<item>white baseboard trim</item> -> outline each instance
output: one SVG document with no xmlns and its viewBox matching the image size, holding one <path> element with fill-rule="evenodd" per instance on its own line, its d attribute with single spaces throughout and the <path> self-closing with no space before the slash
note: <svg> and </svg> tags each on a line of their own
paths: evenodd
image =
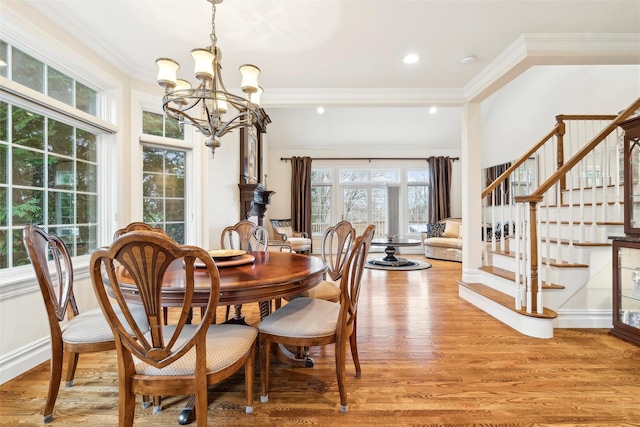
<svg viewBox="0 0 640 427">
<path fill-rule="evenodd" d="M 558 315 L 554 323 L 556 328 L 603 328 L 608 329 L 613 327 L 612 322 L 612 309 L 603 309 L 593 310 L 585 309 L 583 310 L 565 310 L 557 311 Z"/>
<path fill-rule="evenodd" d="M 3 354 L 0 360 L 0 385 L 20 375 L 50 359 L 51 355 L 50 337 L 43 337 L 41 339 L 19 348 L 9 353 Z"/>
<path fill-rule="evenodd" d="M 470 303 L 479 308 L 498 320 L 514 329 L 522 334 L 536 338 L 542 338 L 544 339 L 553 338 L 553 319 L 549 319 L 532 317 L 519 314 L 487 298 L 463 285 L 459 285 L 459 296 Z"/>
</svg>

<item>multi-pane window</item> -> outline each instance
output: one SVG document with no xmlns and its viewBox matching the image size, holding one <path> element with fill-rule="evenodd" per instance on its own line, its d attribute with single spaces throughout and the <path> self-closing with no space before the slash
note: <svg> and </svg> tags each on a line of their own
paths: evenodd
<svg viewBox="0 0 640 427">
<path fill-rule="evenodd" d="M 143 111 L 143 134 L 158 136 L 175 139 L 184 140 L 184 132 L 178 121 L 163 114 L 156 113 L 147 111 Z"/>
<path fill-rule="evenodd" d="M 387 183 L 395 183 L 399 180 L 397 170 L 377 169 L 346 169 L 340 171 L 340 184 L 342 188 L 342 208 L 344 220 L 351 222 L 358 234 L 362 233 L 368 224 L 374 224 L 379 232 L 385 232 L 388 228 L 388 215 L 387 208 L 388 200 Z"/>
<path fill-rule="evenodd" d="M 185 177 L 186 167 L 186 151 L 177 149 L 144 145 L 142 149 L 143 171 L 143 221 L 157 227 L 164 229 L 170 237 L 180 243 L 185 243 L 186 207 L 185 199 L 186 189 Z M 164 115 L 143 110 L 143 134 L 183 140 L 185 135 L 176 120 L 166 119 Z"/>
<path fill-rule="evenodd" d="M 332 223 L 331 214 L 331 207 L 333 172 L 331 169 L 313 169 L 311 176 L 311 186 L 312 234 L 321 236 Z"/>
<path fill-rule="evenodd" d="M 63 117 L 47 105 L 31 101 L 28 88 L 39 92 L 54 100 L 59 101 L 80 111 L 97 116 L 98 96 L 97 92 L 31 55 L 0 40 L 0 74 L 18 84 L 17 91 L 22 95 L 21 86 L 25 88 L 23 97 L 0 94 L 0 268 L 5 269 L 29 263 L 22 241 L 23 226 L 34 224 L 43 227 L 47 232 L 59 235 L 73 256 L 87 255 L 97 247 L 99 221 L 98 216 L 98 157 L 103 131 L 93 130 L 90 124 L 76 120 L 72 108 Z"/>
<path fill-rule="evenodd" d="M 426 166 L 415 166 L 391 168 L 340 168 L 321 165 L 312 168 L 312 226 L 314 235 L 321 235 L 328 225 L 344 220 L 351 221 L 358 233 L 362 233 L 368 224 L 375 224 L 377 234 L 395 234 L 415 236 L 425 229 L 428 221 L 429 196 L 428 171 Z"/>
<path fill-rule="evenodd" d="M 411 169 L 407 171 L 407 232 L 414 233 L 424 231 L 428 220 L 428 208 L 429 206 L 427 169 Z"/>
<path fill-rule="evenodd" d="M 97 92 L 90 88 L 28 54 L 0 40 L 0 59 L 9 66 L 0 67 L 0 75 L 9 78 L 13 81 L 94 116 L 97 116 Z"/>
<path fill-rule="evenodd" d="M 99 135 L 51 117 L 5 102 L 0 102 L 0 269 L 27 264 L 28 260 L 22 241 L 22 229 L 29 224 L 36 224 L 61 237 L 73 256 L 89 254 L 97 246 L 98 202 L 97 192 Z"/>
</svg>

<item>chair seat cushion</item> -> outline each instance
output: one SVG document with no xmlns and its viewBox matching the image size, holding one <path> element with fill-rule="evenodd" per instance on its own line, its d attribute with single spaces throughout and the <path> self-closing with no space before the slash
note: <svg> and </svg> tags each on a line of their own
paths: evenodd
<svg viewBox="0 0 640 427">
<path fill-rule="evenodd" d="M 423 244 L 429 246 L 433 246 L 451 248 L 458 248 L 458 249 L 462 247 L 462 239 L 456 238 L 433 237 L 431 238 L 424 239 Z"/>
<path fill-rule="evenodd" d="M 256 328 L 250 326 L 229 324 L 211 324 L 207 332 L 207 372 L 218 372 L 230 366 L 242 358 L 255 342 L 258 332 Z M 188 375 L 194 375 L 196 363 L 196 350 L 194 345 L 182 358 L 162 369 L 156 368 L 146 363 L 134 358 L 136 371 L 138 374 L 159 376 Z M 176 343 L 177 346 L 189 339 L 195 332 L 197 325 L 186 325 Z M 165 339 L 172 335 L 175 330 L 176 325 L 167 325 L 162 328 Z"/>
<path fill-rule="evenodd" d="M 335 333 L 338 317 L 341 306 L 333 302 L 312 298 L 301 297 L 293 300 L 264 318 L 258 327 L 259 332 L 280 336 L 291 337 L 310 338 L 328 336 Z"/>
<path fill-rule="evenodd" d="M 293 237 L 293 231 L 291 226 L 278 226 L 274 227 L 274 232 L 285 236 L 288 238 Z"/>
<path fill-rule="evenodd" d="M 327 301 L 338 302 L 340 298 L 340 290 L 339 285 L 333 282 L 329 281 L 322 281 L 317 285 L 312 288 L 294 295 L 295 296 L 286 297 L 285 300 L 290 301 L 296 298 L 304 297 L 321 299 Z"/>
<path fill-rule="evenodd" d="M 92 343 L 113 341 L 114 339 L 112 331 L 101 309 L 97 308 L 82 313 L 70 320 L 62 326 L 62 338 L 65 343 L 75 344 Z M 139 326 L 147 324 L 147 320 L 145 311 L 143 305 L 131 305 L 130 309 Z M 121 310 L 117 304 L 114 304 L 114 310 L 120 319 L 124 320 Z"/>
</svg>

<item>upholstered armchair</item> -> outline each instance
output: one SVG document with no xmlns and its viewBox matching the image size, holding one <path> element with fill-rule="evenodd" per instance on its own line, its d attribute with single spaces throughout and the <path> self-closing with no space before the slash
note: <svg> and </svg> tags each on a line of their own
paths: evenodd
<svg viewBox="0 0 640 427">
<path fill-rule="evenodd" d="M 291 223 L 291 219 L 272 219 L 270 220 L 275 239 L 274 240 L 285 242 L 290 245 L 293 251 L 300 253 L 309 254 L 311 250 L 311 241 L 306 232 L 299 232 L 292 229 Z"/>
</svg>

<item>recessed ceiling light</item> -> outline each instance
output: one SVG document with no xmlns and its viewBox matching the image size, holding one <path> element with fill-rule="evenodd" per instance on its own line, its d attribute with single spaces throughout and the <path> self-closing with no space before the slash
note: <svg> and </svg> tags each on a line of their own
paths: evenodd
<svg viewBox="0 0 640 427">
<path fill-rule="evenodd" d="M 323 110 L 325 109 L 321 106 L 317 108 L 317 113 L 319 114 L 323 114 L 325 110 Z"/>
<path fill-rule="evenodd" d="M 411 54 L 406 55 L 403 60 L 403 62 L 407 64 L 411 64 L 415 63 L 419 61 L 420 57 L 416 54 L 411 53 Z"/>
<path fill-rule="evenodd" d="M 469 55 L 462 57 L 460 60 L 461 63 L 466 65 L 474 63 L 476 61 L 476 57 L 473 55 Z"/>
<path fill-rule="evenodd" d="M 429 110 L 430 115 L 431 114 L 435 114 L 437 111 L 438 110 L 436 106 L 431 106 Z"/>
</svg>

